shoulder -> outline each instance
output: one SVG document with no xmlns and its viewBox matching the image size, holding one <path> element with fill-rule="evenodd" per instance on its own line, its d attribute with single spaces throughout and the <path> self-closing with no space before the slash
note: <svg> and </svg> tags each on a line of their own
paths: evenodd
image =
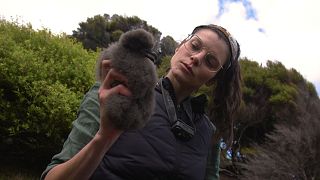
<svg viewBox="0 0 320 180">
<path fill-rule="evenodd" d="M 98 96 L 98 92 L 100 85 L 99 81 L 98 83 L 97 81 L 87 92 L 84 96 L 82 100 L 80 105 L 80 109 L 79 110 L 81 110 L 83 108 L 91 107 L 95 107 L 95 109 L 98 105 L 99 106 Z"/>
<path fill-rule="evenodd" d="M 97 99 L 98 97 L 98 93 L 100 86 L 101 83 L 99 82 L 97 82 L 92 86 L 91 87 L 87 92 L 84 97 L 84 98 L 89 97 Z"/>
</svg>

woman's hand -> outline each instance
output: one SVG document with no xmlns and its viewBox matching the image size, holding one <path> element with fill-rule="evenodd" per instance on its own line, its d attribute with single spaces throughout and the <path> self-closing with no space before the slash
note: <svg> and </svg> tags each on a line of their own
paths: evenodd
<svg viewBox="0 0 320 180">
<path fill-rule="evenodd" d="M 109 97 L 114 94 L 120 94 L 126 96 L 131 96 L 131 93 L 127 87 L 127 78 L 112 68 L 110 60 L 104 60 L 101 67 L 102 69 L 102 75 L 105 75 L 105 78 L 104 78 L 99 90 L 100 112 L 100 128 L 98 132 L 102 137 L 109 138 L 116 138 L 124 131 L 114 128 L 113 124 L 108 120 L 105 111 L 105 105 L 108 100 L 108 96 Z M 114 86 L 115 82 L 121 82 L 121 83 Z"/>
<path fill-rule="evenodd" d="M 130 96 L 131 92 L 125 87 L 127 84 L 127 79 L 122 75 L 112 68 L 110 60 L 104 60 L 101 66 L 103 81 L 101 85 L 99 90 L 100 112 L 100 126 L 99 130 L 90 142 L 83 147 L 80 151 L 67 161 L 56 166 L 49 171 L 45 178 L 47 180 L 73 179 L 78 180 L 85 179 L 89 179 L 92 175 L 94 171 L 98 166 L 103 158 L 115 141 L 116 141 L 123 131 L 115 128 L 114 127 L 107 118 L 104 111 L 104 106 L 110 96 L 114 94 L 121 94 L 125 96 Z M 119 84 L 113 87 L 112 83 L 116 81 L 124 84 Z"/>
</svg>

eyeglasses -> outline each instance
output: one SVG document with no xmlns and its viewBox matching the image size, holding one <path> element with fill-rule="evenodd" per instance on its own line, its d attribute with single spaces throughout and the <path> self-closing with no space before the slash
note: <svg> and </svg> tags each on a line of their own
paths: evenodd
<svg viewBox="0 0 320 180">
<path fill-rule="evenodd" d="M 194 34 L 190 34 L 185 40 L 184 45 L 187 50 L 193 55 L 194 55 L 201 52 L 203 50 L 201 49 L 206 49 L 206 47 L 204 47 L 202 40 L 196 35 Z M 215 57 L 214 53 L 208 51 L 203 60 L 204 62 L 205 67 L 211 72 L 216 72 L 223 68 L 219 60 Z"/>
</svg>

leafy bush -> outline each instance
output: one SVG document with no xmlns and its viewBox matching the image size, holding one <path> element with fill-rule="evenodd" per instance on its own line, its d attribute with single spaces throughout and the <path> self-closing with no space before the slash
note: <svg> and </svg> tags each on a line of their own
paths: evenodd
<svg viewBox="0 0 320 180">
<path fill-rule="evenodd" d="M 155 28 L 147 24 L 147 22 L 143 20 L 136 16 L 128 17 L 115 14 L 111 16 L 111 18 L 109 14 L 102 15 L 95 15 L 94 17 L 90 17 L 85 21 L 79 23 L 79 28 L 73 31 L 72 37 L 73 37 L 83 44 L 84 48 L 94 50 L 101 48 L 106 48 L 111 43 L 117 41 L 122 33 L 133 29 L 142 28 L 154 35 L 156 42 L 158 42 L 155 49 L 157 49 L 159 45 L 161 34 L 161 32 Z"/>
<path fill-rule="evenodd" d="M 236 145 L 233 150 L 238 150 L 243 156 L 239 167 L 239 162 L 235 160 L 232 166 L 236 175 L 245 179 L 317 179 L 319 176 L 319 163 L 318 165 L 319 154 L 317 150 L 319 149 L 319 134 L 317 130 L 319 129 L 320 101 L 314 89 L 313 84 L 304 79 L 303 76 L 294 69 L 287 70 L 280 62 L 274 62 L 268 61 L 266 67 L 263 67 L 256 62 L 252 62 L 246 59 L 241 59 L 241 64 L 243 79 L 244 104 L 237 117 L 238 122 L 236 126 Z"/>
<path fill-rule="evenodd" d="M 158 78 L 159 76 L 159 78 L 164 76 L 166 75 L 168 70 L 170 67 L 171 56 L 166 56 L 161 59 L 161 64 L 159 68 L 157 68 Z"/>
<path fill-rule="evenodd" d="M 97 52 L 89 52 L 83 49 L 82 45 L 70 39 L 65 35 L 53 35 L 50 31 L 45 29 L 38 31 L 33 30 L 31 25 L 20 25 L 15 22 L 9 22 L 4 20 L 0 20 L 0 136 L 0 153 L 2 154 L 0 162 L 7 162 L 13 159 L 28 159 L 29 162 L 35 161 L 41 164 L 46 162 L 50 156 L 61 148 L 61 145 L 70 129 L 71 123 L 76 117 L 76 112 L 83 95 L 94 82 L 94 66 L 97 56 Z"/>
</svg>

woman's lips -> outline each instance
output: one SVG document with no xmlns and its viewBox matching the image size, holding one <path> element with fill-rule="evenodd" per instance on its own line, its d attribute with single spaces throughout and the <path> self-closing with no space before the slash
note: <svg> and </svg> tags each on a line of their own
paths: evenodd
<svg viewBox="0 0 320 180">
<path fill-rule="evenodd" d="M 184 70 L 188 73 L 192 75 L 193 77 L 194 75 L 194 74 L 191 67 L 186 64 L 182 62 L 181 63 L 182 65 Z"/>
</svg>

